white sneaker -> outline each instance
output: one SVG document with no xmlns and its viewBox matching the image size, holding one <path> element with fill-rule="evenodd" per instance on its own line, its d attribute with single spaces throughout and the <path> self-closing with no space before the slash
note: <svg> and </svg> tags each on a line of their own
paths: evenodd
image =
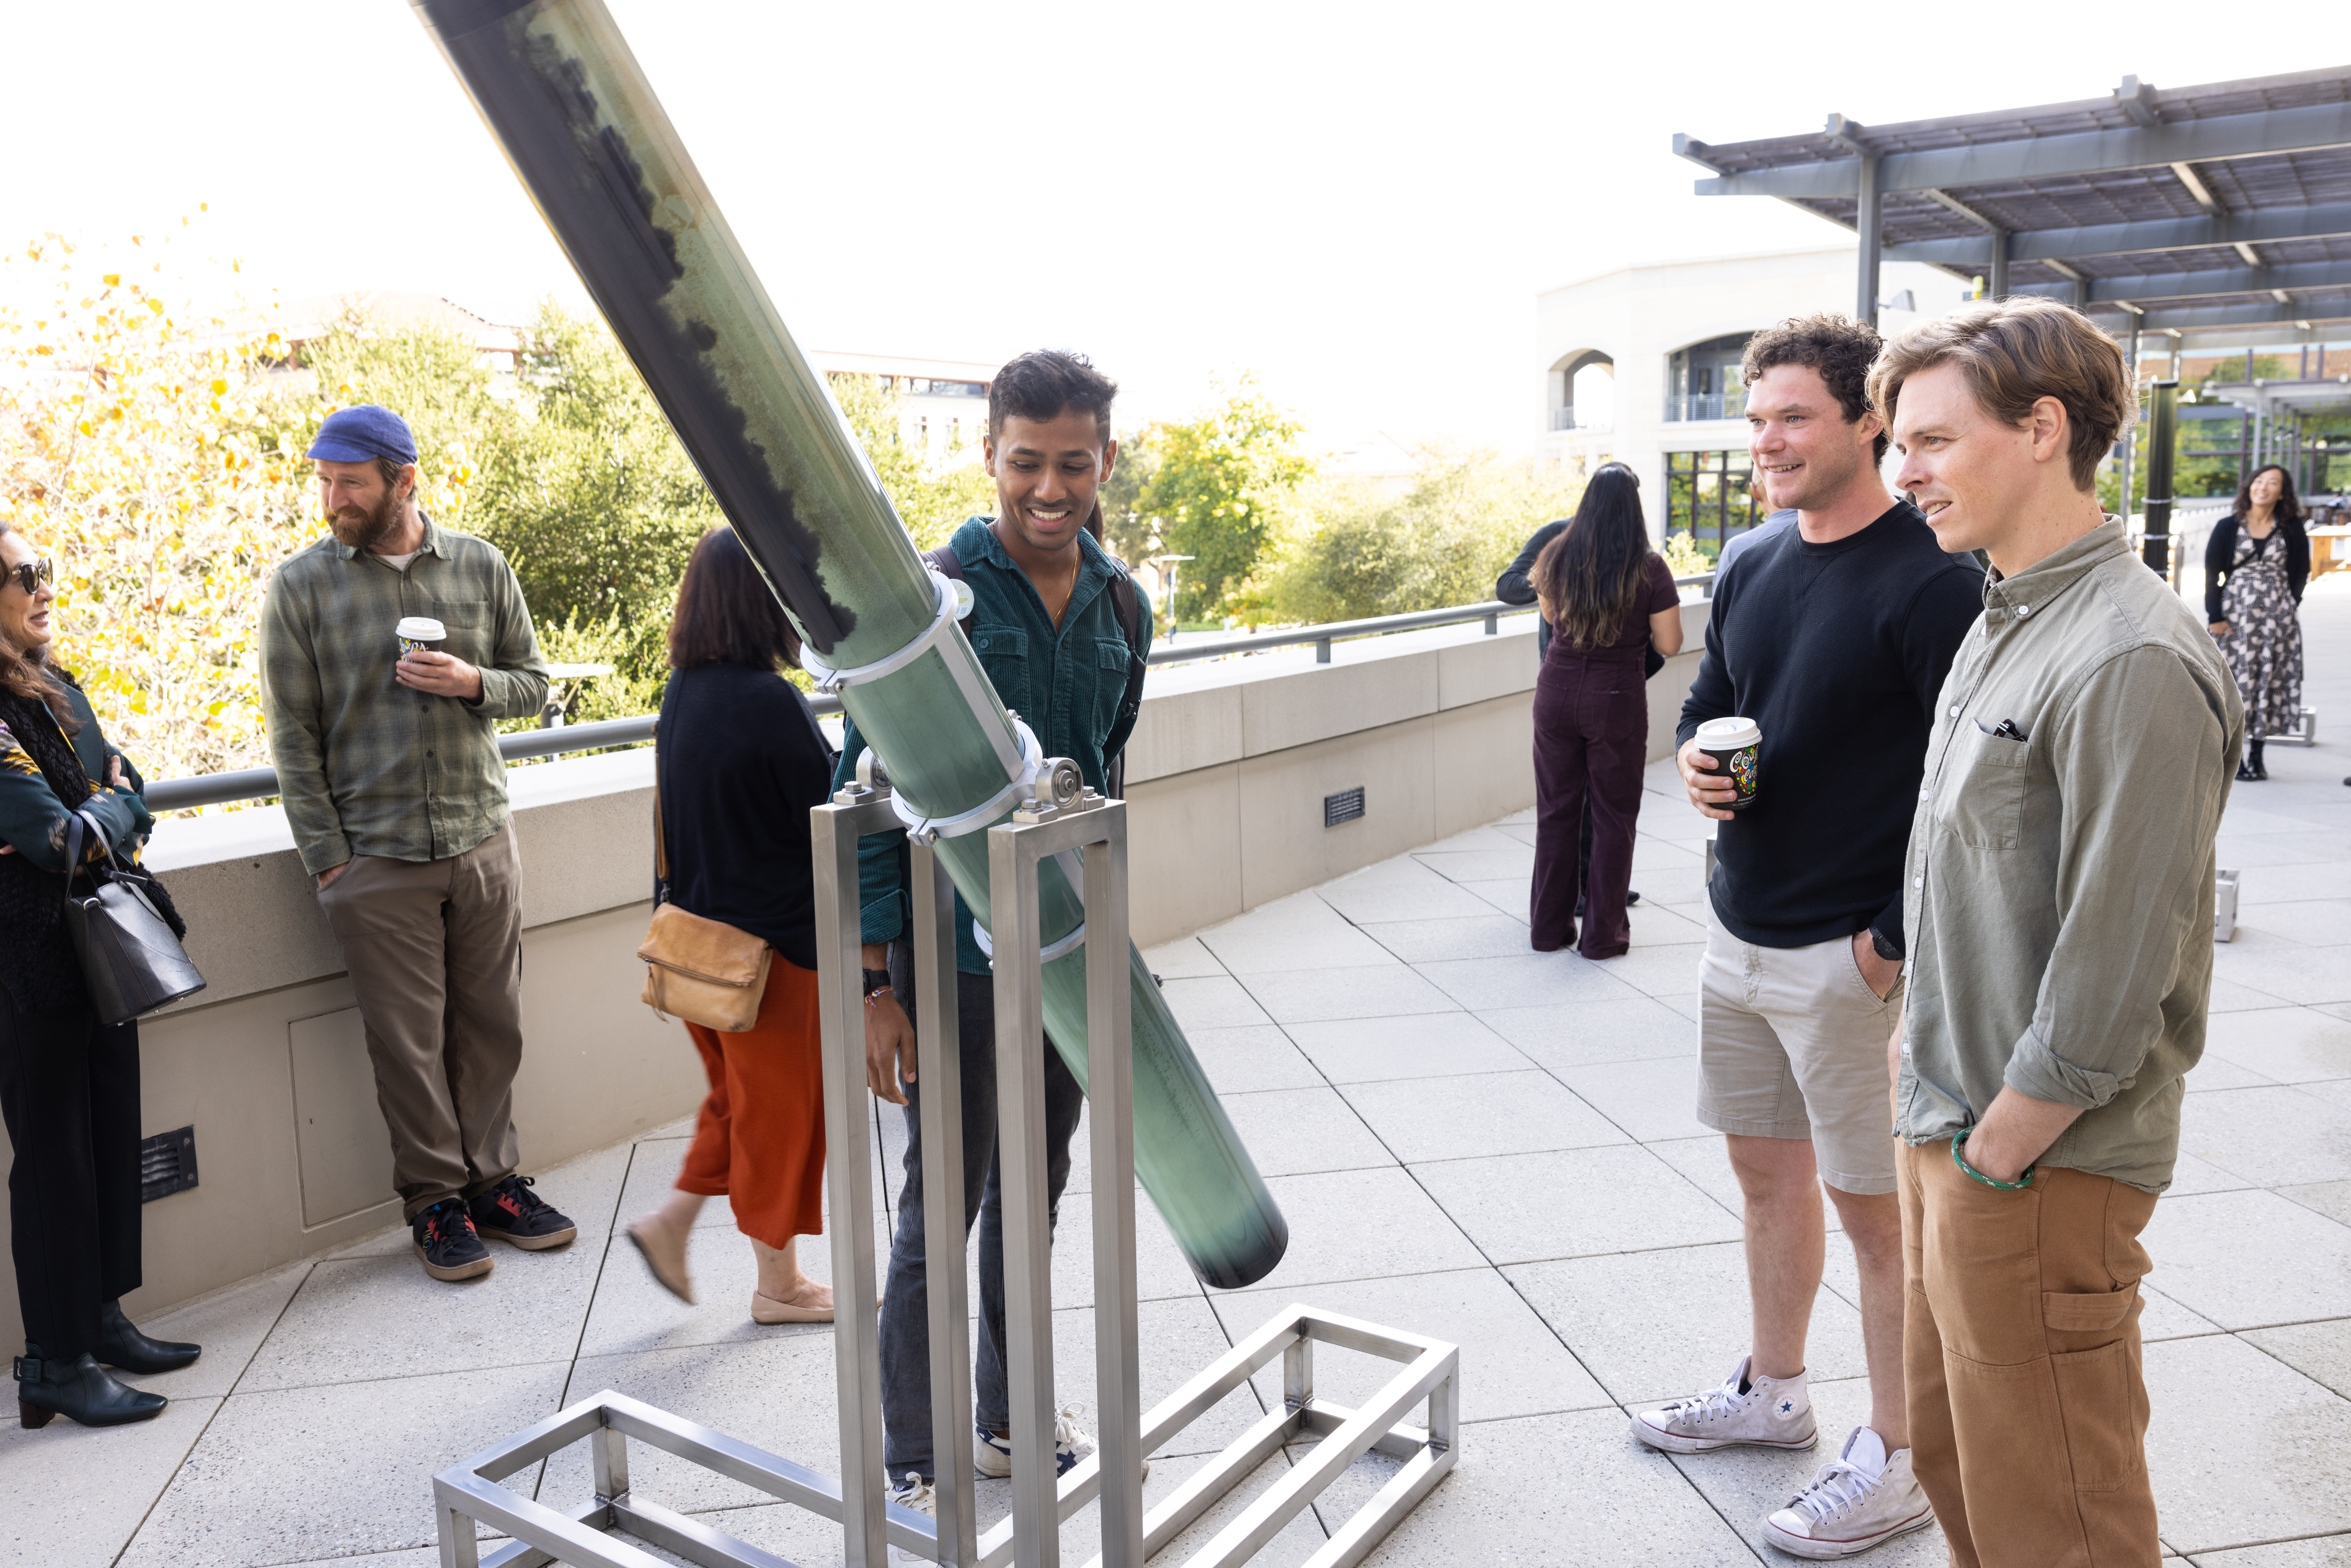
<svg viewBox="0 0 2351 1568">
<path fill-rule="evenodd" d="M 1834 1559 L 1861 1553 L 1933 1521 L 1932 1508 L 1914 1475 L 1908 1448 L 1887 1456 L 1880 1435 L 1866 1426 L 1856 1427 L 1844 1443 L 1839 1458 L 1823 1467 L 1789 1506 L 1765 1518 L 1762 1528 L 1767 1540 L 1782 1551 L 1809 1559 Z"/>
<path fill-rule="evenodd" d="M 1074 1405 L 1061 1409 L 1054 1430 L 1057 1476 L 1066 1476 L 1084 1455 L 1092 1451 L 1096 1444 L 1075 1422 L 1083 1407 Z M 1009 1438 L 998 1437 L 982 1423 L 977 1426 L 973 1466 L 981 1477 L 1002 1479 L 1011 1474 L 1012 1462 Z M 1146 1458 L 1142 1466 L 1144 1479 L 1149 1476 L 1149 1463 Z"/>
<path fill-rule="evenodd" d="M 933 1487 L 914 1471 L 907 1470 L 903 1484 L 889 1490 L 887 1500 L 889 1503 L 936 1519 L 936 1497 Z M 934 1558 L 893 1544 L 889 1548 L 889 1560 L 894 1568 L 908 1568 L 935 1563 Z"/>
<path fill-rule="evenodd" d="M 1812 1448 L 1817 1441 L 1816 1427 L 1809 1402 L 1807 1374 L 1802 1372 L 1786 1380 L 1754 1375 L 1743 1394 L 1740 1384 L 1749 1378 L 1750 1358 L 1744 1358 L 1720 1388 L 1635 1414 L 1631 1431 L 1644 1444 L 1670 1453 L 1695 1454 L 1733 1446 L 1754 1446 L 1796 1450 Z"/>
</svg>

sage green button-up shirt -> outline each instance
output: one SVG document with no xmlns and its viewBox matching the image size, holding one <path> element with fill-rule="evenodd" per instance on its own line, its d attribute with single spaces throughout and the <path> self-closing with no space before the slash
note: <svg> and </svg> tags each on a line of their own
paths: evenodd
<svg viewBox="0 0 2351 1568">
<path fill-rule="evenodd" d="M 1896 1132 L 1913 1145 L 1951 1136 L 1979 1122 L 2001 1087 L 2085 1112 L 2037 1163 L 2102 1175 L 2154 1192 L 2169 1185 L 2176 1158 L 2185 1073 L 2201 1058 L 2212 969 L 2215 839 L 2245 728 L 2241 700 L 2201 618 L 2131 554 L 2119 520 L 2107 522 L 2013 578 L 1987 577 L 1984 613 L 1961 645 L 1938 699 L 1905 869 L 1910 964 Z"/>
<path fill-rule="evenodd" d="M 462 854 L 497 831 L 507 820 L 506 770 L 496 743 L 494 720 L 538 713 L 549 682 L 518 581 L 499 550 L 479 538 L 438 528 L 427 517 L 423 546 L 405 571 L 327 537 L 286 560 L 273 576 L 264 604 L 260 642 L 263 708 L 287 816 L 306 869 L 315 875 L 360 854 L 422 862 Z M 484 695 L 479 704 L 419 692 L 395 682 L 396 623 L 408 615 L 437 618 L 448 632 L 443 650 L 480 668 Z"/>
</svg>

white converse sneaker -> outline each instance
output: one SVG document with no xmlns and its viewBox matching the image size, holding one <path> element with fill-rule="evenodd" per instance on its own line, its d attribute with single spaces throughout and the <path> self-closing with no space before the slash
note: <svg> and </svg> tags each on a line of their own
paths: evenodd
<svg viewBox="0 0 2351 1568">
<path fill-rule="evenodd" d="M 936 1497 L 933 1486 L 910 1469 L 904 1475 L 903 1484 L 890 1489 L 887 1502 L 936 1519 Z M 931 1557 L 893 1544 L 889 1548 L 889 1562 L 896 1568 L 906 1568 L 930 1564 L 935 1561 Z"/>
<path fill-rule="evenodd" d="M 1857 1554 L 1932 1522 L 1932 1508 L 1912 1472 L 1910 1449 L 1903 1448 L 1887 1457 L 1880 1436 L 1865 1425 L 1849 1435 L 1839 1458 L 1823 1467 L 1789 1506 L 1765 1518 L 1762 1527 L 1767 1541 L 1782 1551 L 1805 1559 L 1835 1559 Z"/>
<path fill-rule="evenodd" d="M 1632 1433 L 1645 1444 L 1667 1452 L 1695 1454 L 1733 1446 L 1755 1446 L 1796 1450 L 1812 1448 L 1818 1437 L 1809 1402 L 1807 1375 L 1802 1372 L 1785 1380 L 1749 1375 L 1751 1358 L 1744 1358 L 1720 1388 L 1635 1414 Z"/>
<path fill-rule="evenodd" d="M 1060 1410 L 1054 1431 L 1056 1452 L 1056 1476 L 1065 1476 L 1095 1446 L 1092 1437 L 1075 1424 L 1083 1407 L 1074 1405 Z M 1011 1450 L 1008 1437 L 998 1437 L 984 1423 L 977 1426 L 973 1464 L 981 1477 L 1002 1479 L 1011 1475 Z M 1146 1458 L 1143 1463 L 1143 1475 L 1147 1479 L 1150 1466 Z"/>
</svg>

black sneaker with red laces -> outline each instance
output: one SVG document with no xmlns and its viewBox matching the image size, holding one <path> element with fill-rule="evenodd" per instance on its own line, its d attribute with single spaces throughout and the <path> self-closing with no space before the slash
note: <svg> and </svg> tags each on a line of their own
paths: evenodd
<svg viewBox="0 0 2351 1568">
<path fill-rule="evenodd" d="M 494 1186 L 472 1198 L 466 1206 L 474 1225 L 481 1235 L 503 1239 L 519 1248 L 535 1250 L 557 1248 L 571 1242 L 577 1236 L 577 1225 L 533 1193 L 534 1179 L 511 1175 Z"/>
<path fill-rule="evenodd" d="M 430 1276 L 441 1281 L 460 1281 L 488 1273 L 495 1264 L 467 1213 L 464 1199 L 454 1197 L 443 1199 L 422 1211 L 413 1220 L 413 1247 Z"/>
</svg>

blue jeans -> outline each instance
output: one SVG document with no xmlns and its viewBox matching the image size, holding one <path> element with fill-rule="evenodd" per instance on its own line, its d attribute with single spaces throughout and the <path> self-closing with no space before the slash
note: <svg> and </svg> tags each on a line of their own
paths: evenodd
<svg viewBox="0 0 2351 1568">
<path fill-rule="evenodd" d="M 966 1234 L 978 1221 L 980 1323 L 974 1409 L 977 1423 L 995 1429 L 1008 1426 L 1001 1198 L 997 1145 L 997 1071 L 992 976 L 957 975 L 958 1029 L 962 1081 L 962 1145 Z M 935 1481 L 919 1094 L 922 1085 L 901 1079 L 908 1141 L 880 1322 L 880 1345 L 885 1469 L 894 1484 L 910 1470 Z M 1040 1038 L 1044 1055 L 1049 1225 L 1071 1171 L 1071 1145 L 1082 1110 L 1083 1093 L 1051 1043 Z M 914 988 L 910 951 L 893 943 L 889 959 L 893 989 L 912 1017 Z"/>
</svg>

